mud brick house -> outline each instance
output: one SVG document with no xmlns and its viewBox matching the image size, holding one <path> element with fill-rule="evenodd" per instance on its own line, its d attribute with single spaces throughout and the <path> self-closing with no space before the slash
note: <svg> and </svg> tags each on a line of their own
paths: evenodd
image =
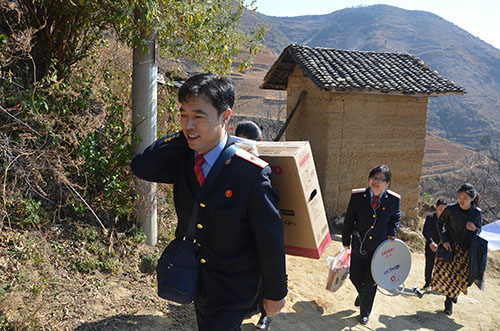
<svg viewBox="0 0 500 331">
<path fill-rule="evenodd" d="M 425 145 L 428 98 L 444 95 L 464 95 L 464 89 L 439 75 L 416 57 L 408 54 L 354 51 L 302 46 L 291 43 L 281 54 L 266 75 L 261 89 L 287 90 L 287 113 L 294 113 L 286 132 L 286 141 L 309 140 L 312 148 L 327 213 L 329 217 L 345 214 L 352 188 L 367 187 L 368 173 L 373 166 L 387 163 L 393 174 L 391 189 L 401 194 L 404 218 L 416 218 L 420 179 Z M 302 98 L 298 98 L 304 91 L 308 93 Z"/>
</svg>

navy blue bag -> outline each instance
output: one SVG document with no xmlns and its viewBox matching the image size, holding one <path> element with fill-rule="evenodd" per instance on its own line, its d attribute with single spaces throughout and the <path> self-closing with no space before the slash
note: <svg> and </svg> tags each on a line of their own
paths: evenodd
<svg viewBox="0 0 500 331">
<path fill-rule="evenodd" d="M 191 303 L 194 299 L 198 277 L 198 260 L 196 256 L 196 251 L 194 243 L 192 241 L 175 238 L 164 250 L 158 262 L 157 267 L 158 294 L 161 298 L 183 304 Z"/>
<path fill-rule="evenodd" d="M 157 268 L 158 294 L 161 298 L 183 304 L 191 303 L 194 299 L 198 280 L 198 258 L 194 235 L 199 206 L 198 199 L 211 186 L 220 170 L 228 159 L 232 157 L 238 147 L 234 145 L 231 145 L 224 150 L 212 167 L 199 192 L 194 202 L 188 225 L 186 234 L 184 238 L 176 238 L 166 247 L 158 261 Z"/>
</svg>

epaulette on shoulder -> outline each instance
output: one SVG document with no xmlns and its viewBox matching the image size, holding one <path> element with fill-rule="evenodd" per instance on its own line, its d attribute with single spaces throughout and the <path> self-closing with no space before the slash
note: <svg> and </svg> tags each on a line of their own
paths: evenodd
<svg viewBox="0 0 500 331">
<path fill-rule="evenodd" d="M 352 189 L 352 194 L 358 193 L 362 193 L 366 192 L 366 188 L 358 188 L 356 189 Z"/>
<path fill-rule="evenodd" d="M 259 158 L 253 154 L 241 148 L 238 148 L 235 153 L 235 155 L 241 158 L 258 166 L 262 168 L 266 167 L 268 164 L 267 162 Z"/>
<path fill-rule="evenodd" d="M 398 198 L 399 199 L 401 199 L 401 195 L 393 191 L 389 190 L 387 190 L 387 193 L 392 195 Z"/>
<path fill-rule="evenodd" d="M 179 137 L 182 133 L 182 131 L 178 131 L 176 132 L 175 132 L 166 136 L 164 139 L 164 141 L 165 143 L 170 141 L 174 139 Z"/>
</svg>

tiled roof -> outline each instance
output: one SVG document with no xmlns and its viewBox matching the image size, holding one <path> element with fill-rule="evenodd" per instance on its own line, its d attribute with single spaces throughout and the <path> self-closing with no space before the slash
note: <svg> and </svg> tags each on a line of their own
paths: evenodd
<svg viewBox="0 0 500 331">
<path fill-rule="evenodd" d="M 444 78 L 425 64 L 418 58 L 409 54 L 397 53 L 381 53 L 369 51 L 354 51 L 315 47 L 310 47 L 290 44 L 282 53 L 266 75 L 260 88 L 285 90 L 288 83 L 288 78 L 297 64 L 302 69 L 306 76 L 312 80 L 319 88 L 328 91 L 351 91 L 356 92 L 435 96 L 439 95 L 464 94 L 465 90 L 454 83 Z"/>
</svg>

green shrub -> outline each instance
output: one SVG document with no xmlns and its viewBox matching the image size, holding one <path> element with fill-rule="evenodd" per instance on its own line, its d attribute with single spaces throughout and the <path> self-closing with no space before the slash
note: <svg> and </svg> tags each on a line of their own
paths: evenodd
<svg viewBox="0 0 500 331">
<path fill-rule="evenodd" d="M 146 237 L 146 236 L 143 230 L 139 228 L 135 227 L 129 232 L 129 236 L 132 243 L 137 244 L 141 244 L 145 243 Z"/>
<path fill-rule="evenodd" d="M 83 227 L 78 227 L 75 231 L 74 229 L 73 235 L 74 239 L 79 241 L 82 242 L 88 242 L 94 244 L 96 244 L 101 235 L 101 231 L 100 228 L 95 227 L 91 226 L 87 226 Z"/>
<path fill-rule="evenodd" d="M 95 271 L 99 269 L 99 263 L 96 259 L 92 258 L 78 258 L 73 260 L 73 265 L 76 271 L 80 272 L 81 273 L 90 273 Z"/>
<path fill-rule="evenodd" d="M 89 187 L 87 195 L 99 203 L 101 209 L 111 212 L 112 219 L 129 219 L 135 197 L 132 189 L 131 176 L 128 170 L 128 165 L 132 157 L 129 122 L 125 119 L 126 106 L 122 104 L 119 98 L 113 94 L 112 86 L 107 86 L 101 96 L 102 101 L 106 106 L 106 117 L 101 126 L 94 131 L 87 133 L 85 137 L 80 137 L 77 152 L 78 156 L 84 158 L 83 170 L 80 174 L 80 179 L 88 183 Z M 74 211 L 81 212 L 82 208 L 80 203 Z M 109 75 L 109 71 L 104 70 L 104 75 Z"/>
<path fill-rule="evenodd" d="M 48 217 L 47 213 L 42 205 L 40 201 L 37 201 L 31 198 L 23 198 L 18 195 L 15 195 L 8 199 L 7 207 L 10 217 L 10 222 L 11 226 L 22 229 L 40 228 L 41 227 L 48 222 Z"/>
<path fill-rule="evenodd" d="M 425 192 L 421 194 L 421 196 L 422 200 L 428 204 L 431 204 L 432 206 L 434 198 L 433 197 L 430 193 Z"/>
<path fill-rule="evenodd" d="M 100 260 L 99 266 L 100 270 L 105 273 L 114 274 L 118 272 L 120 266 L 120 262 L 115 258 L 108 257 L 110 258 L 106 258 L 101 261 Z"/>
<path fill-rule="evenodd" d="M 115 273 L 119 270 L 120 262 L 116 258 L 110 257 L 103 257 L 99 258 L 91 257 L 86 258 L 78 258 L 73 260 L 73 266 L 75 270 L 81 273 L 92 273 L 98 270 L 102 272 L 111 274 Z"/>
<path fill-rule="evenodd" d="M 10 330 L 14 330 L 14 326 L 10 323 L 5 315 L 0 311 L 0 330 L 4 330 L 8 331 Z"/>
<path fill-rule="evenodd" d="M 141 258 L 141 262 L 139 268 L 142 273 L 150 274 L 154 274 L 156 270 L 157 262 L 159 258 L 160 257 L 156 254 L 144 254 Z"/>
</svg>

